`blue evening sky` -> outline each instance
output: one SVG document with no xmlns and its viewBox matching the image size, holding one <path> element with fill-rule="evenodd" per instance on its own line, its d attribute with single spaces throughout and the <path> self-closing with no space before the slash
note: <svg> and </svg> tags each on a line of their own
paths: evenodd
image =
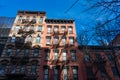
<svg viewBox="0 0 120 80">
<path fill-rule="evenodd" d="M 87 12 L 83 12 L 84 10 L 85 9 L 91 4 L 89 3 L 84 0 L 78 0 L 79 1 L 66 13 L 65 13 L 68 8 L 76 1 L 78 1 L 76 0 L 0 0 L 0 16 L 2 16 L 15 17 L 17 13 L 18 10 L 23 10 L 44 11 L 47 13 L 47 18 L 61 18 L 70 19 L 74 19 L 76 23 L 76 26 L 77 32 L 80 30 L 86 29 L 87 28 L 88 30 L 89 26 L 88 27 L 89 23 L 96 21 L 95 17 L 91 14 Z"/>
</svg>

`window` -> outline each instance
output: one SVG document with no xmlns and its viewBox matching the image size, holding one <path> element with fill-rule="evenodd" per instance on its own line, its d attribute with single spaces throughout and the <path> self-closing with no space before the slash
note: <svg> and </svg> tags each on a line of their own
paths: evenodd
<svg viewBox="0 0 120 80">
<path fill-rule="evenodd" d="M 66 29 L 66 27 L 65 26 L 61 26 L 62 32 L 63 33 L 65 33 Z"/>
<path fill-rule="evenodd" d="M 108 53 L 110 54 L 107 54 L 107 57 L 110 62 L 113 62 L 114 61 L 113 58 L 112 54 Z"/>
<path fill-rule="evenodd" d="M 59 38 L 60 37 L 56 36 L 54 38 L 54 44 L 58 44 Z"/>
<path fill-rule="evenodd" d="M 47 33 L 51 33 L 52 31 L 52 26 L 47 26 Z"/>
<path fill-rule="evenodd" d="M 20 49 L 16 49 L 16 55 L 17 55 L 22 51 Z"/>
<path fill-rule="evenodd" d="M 20 28 L 19 25 L 14 27 L 14 32 L 17 33 Z"/>
<path fill-rule="evenodd" d="M 22 16 L 19 16 L 18 19 L 18 21 L 21 21 L 22 20 Z"/>
<path fill-rule="evenodd" d="M 27 37 L 26 40 L 27 42 L 31 42 L 32 40 L 32 36 L 31 35 Z"/>
<path fill-rule="evenodd" d="M 63 61 L 66 61 L 67 59 L 67 51 L 66 50 L 62 50 L 62 55 Z"/>
<path fill-rule="evenodd" d="M 88 77 L 95 76 L 93 74 L 92 67 L 87 67 L 87 75 Z"/>
<path fill-rule="evenodd" d="M 42 26 L 38 26 L 38 31 L 42 31 Z"/>
<path fill-rule="evenodd" d="M 71 53 L 72 61 L 75 61 L 76 59 L 76 51 L 75 50 L 71 50 L 70 53 Z"/>
<path fill-rule="evenodd" d="M 6 55 L 9 56 L 10 56 L 12 50 L 11 49 L 7 49 L 6 51 Z"/>
<path fill-rule="evenodd" d="M 67 77 L 68 73 L 67 74 L 67 69 L 66 66 L 63 70 L 63 80 L 68 80 L 68 75 Z"/>
<path fill-rule="evenodd" d="M 31 25 L 30 30 L 34 30 L 34 26 L 32 26 Z"/>
<path fill-rule="evenodd" d="M 90 60 L 90 58 L 88 54 L 85 54 L 84 58 L 86 62 L 89 62 Z"/>
<path fill-rule="evenodd" d="M 36 17 L 34 15 L 32 20 L 36 20 Z"/>
<path fill-rule="evenodd" d="M 59 68 L 55 67 L 54 68 L 54 80 L 58 80 L 59 72 Z"/>
<path fill-rule="evenodd" d="M 45 51 L 46 55 L 45 60 L 49 60 L 50 54 L 50 50 L 47 50 Z"/>
<path fill-rule="evenodd" d="M 69 37 L 70 41 L 70 45 L 74 45 L 74 37 Z"/>
<path fill-rule="evenodd" d="M 73 68 L 72 66 L 73 76 L 74 80 L 78 80 L 78 68 L 79 67 L 75 66 Z"/>
<path fill-rule="evenodd" d="M 40 52 L 39 49 L 34 49 L 34 55 L 33 53 L 34 57 L 37 57 L 38 56 Z"/>
<path fill-rule="evenodd" d="M 13 74 L 16 73 L 16 65 L 11 65 L 10 72 L 11 73 Z"/>
<path fill-rule="evenodd" d="M 0 67 L 0 75 L 4 75 L 5 74 L 6 64 L 1 64 Z"/>
<path fill-rule="evenodd" d="M 58 33 L 59 26 L 58 28 L 58 26 L 54 26 L 54 32 L 57 33 Z"/>
<path fill-rule="evenodd" d="M 42 37 L 38 36 L 36 38 L 36 43 L 40 43 L 41 38 Z"/>
<path fill-rule="evenodd" d="M 66 37 L 64 37 L 66 36 L 62 37 L 62 45 L 65 45 L 66 43 Z"/>
<path fill-rule="evenodd" d="M 32 64 L 31 67 L 31 74 L 33 75 L 37 74 L 36 73 L 37 66 L 34 64 Z"/>
<path fill-rule="evenodd" d="M 22 65 L 20 69 L 20 73 L 25 73 L 26 69 L 26 66 L 24 65 Z"/>
<path fill-rule="evenodd" d="M 69 34 L 72 34 L 73 32 L 73 27 L 72 26 L 68 26 L 68 30 Z"/>
<path fill-rule="evenodd" d="M 29 56 L 30 50 L 28 49 L 24 49 L 24 54 L 25 56 Z"/>
<path fill-rule="evenodd" d="M 59 50 L 54 50 L 54 60 L 58 60 Z"/>
<path fill-rule="evenodd" d="M 13 36 L 12 37 L 10 41 L 12 43 L 14 43 L 16 38 L 17 37 Z"/>
<path fill-rule="evenodd" d="M 49 75 L 49 71 L 48 67 L 45 67 L 44 70 L 44 80 L 48 80 Z"/>
<path fill-rule="evenodd" d="M 46 45 L 50 45 L 51 41 L 51 37 L 49 36 L 47 36 L 46 39 Z"/>
<path fill-rule="evenodd" d="M 102 78 L 103 77 L 105 77 L 107 73 L 106 72 L 105 66 L 104 68 L 103 66 L 100 70 Z"/>
<path fill-rule="evenodd" d="M 26 20 L 29 21 L 30 17 L 28 16 L 27 15 Z"/>
<path fill-rule="evenodd" d="M 112 71 L 114 76 L 119 76 L 119 71 L 118 73 L 117 67 L 112 67 Z"/>
<path fill-rule="evenodd" d="M 43 22 L 43 17 L 40 17 L 40 22 Z"/>
</svg>

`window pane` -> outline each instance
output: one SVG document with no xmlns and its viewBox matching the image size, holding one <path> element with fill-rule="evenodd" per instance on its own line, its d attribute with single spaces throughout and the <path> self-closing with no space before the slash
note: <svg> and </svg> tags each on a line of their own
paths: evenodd
<svg viewBox="0 0 120 80">
<path fill-rule="evenodd" d="M 47 29 L 48 31 L 46 32 L 51 33 L 52 31 L 52 26 L 48 26 Z"/>
<path fill-rule="evenodd" d="M 11 49 L 7 49 L 6 51 L 6 55 L 9 56 L 10 56 L 12 50 Z"/>
<path fill-rule="evenodd" d="M 38 37 L 36 39 L 36 43 L 40 43 L 40 39 L 42 38 Z"/>
<path fill-rule="evenodd" d="M 1 64 L 0 67 L 0 75 L 4 75 L 5 74 L 6 64 Z"/>
<path fill-rule="evenodd" d="M 73 33 L 73 30 L 72 26 L 69 26 L 68 29 L 69 33 Z"/>
<path fill-rule="evenodd" d="M 42 31 L 42 26 L 38 26 L 38 31 Z"/>
</svg>

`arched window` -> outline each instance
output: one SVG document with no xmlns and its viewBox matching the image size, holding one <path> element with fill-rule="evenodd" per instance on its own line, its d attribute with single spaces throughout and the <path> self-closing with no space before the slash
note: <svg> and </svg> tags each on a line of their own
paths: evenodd
<svg viewBox="0 0 120 80">
<path fill-rule="evenodd" d="M 35 48 L 34 51 L 33 55 L 34 57 L 38 57 L 40 52 L 41 51 L 37 48 Z"/>
</svg>

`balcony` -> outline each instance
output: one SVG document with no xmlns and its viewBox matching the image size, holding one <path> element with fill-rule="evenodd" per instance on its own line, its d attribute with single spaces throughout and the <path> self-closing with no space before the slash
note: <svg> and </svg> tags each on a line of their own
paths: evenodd
<svg viewBox="0 0 120 80">
<path fill-rule="evenodd" d="M 10 62 L 15 63 L 19 63 L 17 62 L 24 63 L 28 63 L 29 61 L 29 57 L 27 56 L 16 56 L 12 55 L 14 56 L 10 56 Z"/>
<path fill-rule="evenodd" d="M 22 24 L 27 23 L 30 21 L 27 19 L 22 19 Z"/>
<path fill-rule="evenodd" d="M 32 19 L 30 23 L 33 24 L 37 23 L 36 22 L 36 19 Z"/>
</svg>

